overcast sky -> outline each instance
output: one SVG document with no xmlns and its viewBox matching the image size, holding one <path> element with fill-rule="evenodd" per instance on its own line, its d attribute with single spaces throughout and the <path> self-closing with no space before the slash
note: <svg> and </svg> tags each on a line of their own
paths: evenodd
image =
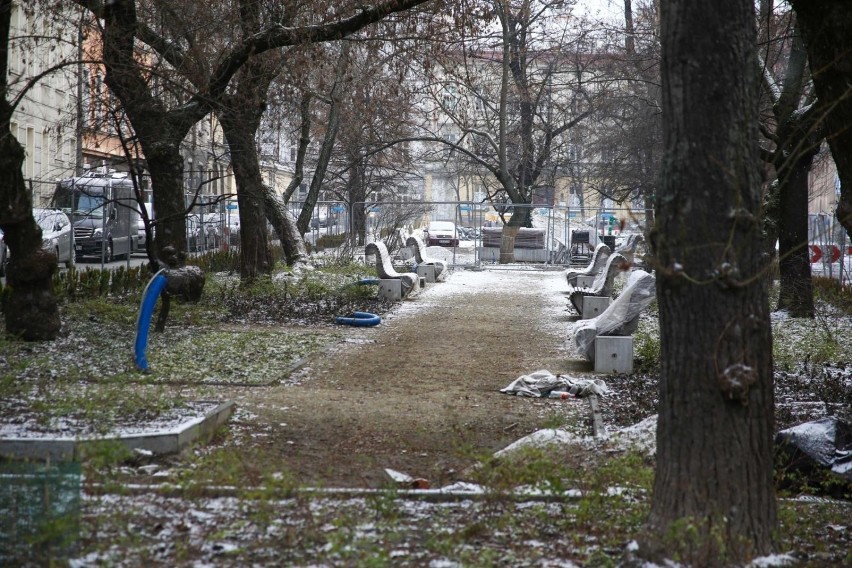
<svg viewBox="0 0 852 568">
<path fill-rule="evenodd" d="M 624 0 L 578 0 L 577 9 L 584 11 L 591 16 L 599 16 L 605 19 L 616 18 L 623 19 L 623 14 Z"/>
</svg>

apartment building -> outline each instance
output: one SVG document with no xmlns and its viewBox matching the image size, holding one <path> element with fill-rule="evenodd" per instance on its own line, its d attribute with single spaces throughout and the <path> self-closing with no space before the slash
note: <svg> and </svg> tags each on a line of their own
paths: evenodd
<svg viewBox="0 0 852 568">
<path fill-rule="evenodd" d="M 79 19 L 77 10 L 67 8 L 41 15 L 21 1 L 13 5 L 11 19 L 8 85 L 13 96 L 23 94 L 16 108 L 10 128 L 27 153 L 22 171 L 32 190 L 35 205 L 45 205 L 55 181 L 73 175 L 79 166 L 79 141 L 77 135 L 77 71 L 78 49 L 76 45 Z M 54 69 L 34 84 L 32 78 Z"/>
<path fill-rule="evenodd" d="M 145 158 L 140 149 L 132 145 L 132 129 L 115 98 L 106 85 L 103 65 L 97 62 L 101 57 L 100 37 L 90 19 L 90 15 L 69 3 L 58 3 L 54 10 L 44 11 L 25 2 L 18 2 L 13 5 L 10 47 L 9 83 L 13 94 L 25 92 L 13 116 L 12 130 L 27 152 L 22 172 L 32 188 L 35 206 L 47 206 L 56 180 L 78 175 L 88 169 L 105 168 L 126 172 L 131 161 L 145 168 Z M 197 190 L 211 199 L 236 193 L 223 135 L 214 115 L 210 115 L 193 127 L 181 150 L 185 162 L 186 190 L 189 197 Z M 150 200 L 150 189 L 144 175 L 140 185 Z M 33 77 L 51 70 L 32 85 Z"/>
</svg>

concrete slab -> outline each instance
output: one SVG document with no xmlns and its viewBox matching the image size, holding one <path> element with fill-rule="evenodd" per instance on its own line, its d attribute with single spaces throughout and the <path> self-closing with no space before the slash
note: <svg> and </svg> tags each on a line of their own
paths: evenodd
<svg viewBox="0 0 852 568">
<path fill-rule="evenodd" d="M 177 453 L 192 443 L 210 438 L 217 429 L 229 419 L 235 407 L 235 401 L 226 401 L 217 404 L 211 409 L 198 416 L 191 417 L 176 427 L 165 430 L 116 435 L 69 437 L 36 437 L 4 438 L 0 439 L 0 456 L 15 459 L 48 460 L 53 462 L 80 460 L 98 444 L 111 441 L 119 443 L 130 450 L 137 449 L 150 452 L 154 455 L 163 455 Z"/>
</svg>

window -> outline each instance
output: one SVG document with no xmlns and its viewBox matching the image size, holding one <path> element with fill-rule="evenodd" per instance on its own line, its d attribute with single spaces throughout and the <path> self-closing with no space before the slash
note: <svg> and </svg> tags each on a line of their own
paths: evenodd
<svg viewBox="0 0 852 568">
<path fill-rule="evenodd" d="M 35 132 L 34 128 L 30 127 L 26 129 L 26 149 L 25 172 L 25 176 L 31 179 L 34 177 L 35 155 Z"/>
<path fill-rule="evenodd" d="M 49 172 L 50 162 L 50 134 L 49 129 L 45 128 L 42 133 L 41 150 L 41 166 L 39 175 L 42 179 L 47 176 Z"/>
</svg>

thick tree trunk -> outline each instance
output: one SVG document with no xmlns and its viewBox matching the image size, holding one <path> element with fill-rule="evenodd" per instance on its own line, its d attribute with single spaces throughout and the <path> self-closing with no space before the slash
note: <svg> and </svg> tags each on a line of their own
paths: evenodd
<svg viewBox="0 0 852 568">
<path fill-rule="evenodd" d="M 752 64 L 755 46 L 754 7 L 749 0 L 674 0 L 662 4 L 664 165 L 661 187 L 656 203 L 656 226 L 651 235 L 656 256 L 661 348 L 660 404 L 657 438 L 657 464 L 649 526 L 643 538 L 642 554 L 649 556 L 679 554 L 680 561 L 697 566 L 739 566 L 753 556 L 771 552 L 777 520 L 773 480 L 773 395 L 772 350 L 765 263 L 761 260 L 759 211 L 760 199 L 757 148 L 757 87 Z"/>
<path fill-rule="evenodd" d="M 231 161 L 237 186 L 237 197 L 240 214 L 240 265 L 241 279 L 245 282 L 253 280 L 262 274 L 271 274 L 273 262 L 269 248 L 266 227 L 265 199 L 266 189 L 263 183 L 254 139 L 256 128 L 251 127 L 258 121 L 263 108 L 253 110 L 244 106 L 238 109 L 239 103 L 248 104 L 241 98 L 230 100 L 227 109 L 220 112 L 220 119 L 229 148 Z"/>
<path fill-rule="evenodd" d="M 167 143 L 163 141 L 151 141 L 140 135 L 140 143 L 144 152 L 152 182 L 153 199 L 156 211 L 156 234 L 152 251 L 155 257 L 152 262 L 163 257 L 165 247 L 172 247 L 177 252 L 179 264 L 185 263 L 187 243 L 186 236 L 186 205 L 184 197 L 183 174 L 183 163 L 180 153 L 180 145 Z"/>
<path fill-rule="evenodd" d="M 6 284 L 9 290 L 3 296 L 3 309 L 7 333 L 29 341 L 52 340 L 58 335 L 61 326 L 57 302 L 52 291 L 52 276 L 56 269 L 57 260 L 53 253 L 43 251 L 41 230 L 32 216 L 32 202 L 23 177 L 22 168 L 25 158 L 25 150 L 13 135 L 10 127 L 14 109 L 8 101 L 8 63 L 12 5 L 12 0 L 0 0 L 0 228 L 4 233 L 4 239 L 10 255 Z"/>
<path fill-rule="evenodd" d="M 514 254 L 515 240 L 520 228 L 529 226 L 531 217 L 531 210 L 530 206 L 514 207 L 512 216 L 502 229 L 499 262 L 501 265 L 515 262 Z"/>
<path fill-rule="evenodd" d="M 183 186 L 183 162 L 180 153 L 180 145 L 191 127 L 208 112 L 199 106 L 177 113 L 166 111 L 160 102 L 154 99 L 137 57 L 135 40 L 137 28 L 135 4 L 132 0 L 114 0 L 104 9 L 103 47 L 107 86 L 118 97 L 132 124 L 143 151 L 151 178 L 153 196 L 157 215 L 154 262 L 163 256 L 165 248 L 171 246 L 178 252 L 180 263 L 184 260 L 186 248 L 186 209 Z"/>
<path fill-rule="evenodd" d="M 57 266 L 57 260 L 54 254 L 43 250 L 41 246 L 42 237 L 41 232 L 32 215 L 32 204 L 21 173 L 25 155 L 24 150 L 8 129 L 12 111 L 4 99 L 0 104 L 0 123 L 3 127 L 0 136 L 0 226 L 4 232 L 4 239 L 10 255 L 6 284 L 9 290 L 4 296 L 3 308 L 7 333 L 29 341 L 54 340 L 61 328 L 57 302 L 52 290 L 52 278 Z"/>
<path fill-rule="evenodd" d="M 852 4 L 846 0 L 791 0 L 808 54 L 809 63 L 818 97 L 826 137 L 841 180 L 841 192 L 836 211 L 837 218 L 852 239 L 852 128 L 848 128 L 852 121 L 852 59 L 849 55 L 852 51 Z"/>
<path fill-rule="evenodd" d="M 813 288 L 808 241 L 808 227 L 807 216 L 809 192 L 808 176 L 813 158 L 813 153 L 796 161 L 792 168 L 782 171 L 779 175 L 780 180 L 779 195 L 779 262 L 780 292 L 778 310 L 786 310 L 795 318 L 814 318 Z"/>
</svg>

